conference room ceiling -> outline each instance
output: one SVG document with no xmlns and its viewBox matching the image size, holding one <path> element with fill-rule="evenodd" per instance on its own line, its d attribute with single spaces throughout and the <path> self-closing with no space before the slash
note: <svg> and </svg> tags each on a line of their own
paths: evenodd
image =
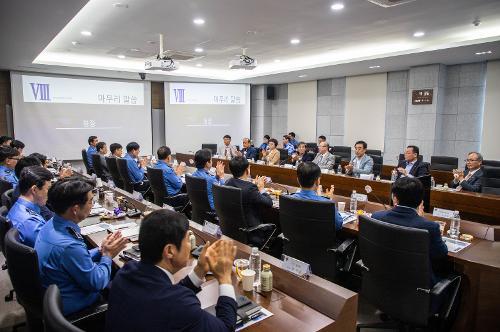
<svg viewBox="0 0 500 332">
<path fill-rule="evenodd" d="M 9 69 L 138 79 L 137 72 L 144 72 L 144 60 L 158 53 L 158 33 L 164 33 L 166 49 L 195 55 L 193 60 L 181 61 L 179 70 L 172 72 L 150 72 L 147 79 L 171 81 L 225 81 L 255 83 L 281 83 L 407 69 L 412 66 L 434 63 L 454 64 L 490 60 L 500 58 L 500 0 L 418 0 L 390 8 L 383 8 L 365 0 L 307 0 L 268 1 L 214 0 L 206 1 L 138 0 L 48 0 L 44 1 L 11 1 L 2 3 L 1 18 L 7 29 L 2 29 L 1 46 L 9 45 L 0 55 L 0 67 Z M 242 48 L 258 61 L 258 67 L 253 71 L 228 70 L 228 62 L 239 54 Z M 330 10 L 331 5 L 339 2 L 346 6 L 340 11 Z M 205 19 L 203 26 L 192 23 L 195 18 Z M 424 37 L 414 37 L 415 32 L 425 32 Z M 92 36 L 82 36 L 81 31 L 90 31 Z M 479 26 L 472 25 L 475 19 L 481 20 Z M 293 45 L 290 40 L 299 39 L 300 43 Z M 203 48 L 202 52 L 196 53 L 194 48 Z M 491 54 L 475 55 L 490 50 Z"/>
</svg>

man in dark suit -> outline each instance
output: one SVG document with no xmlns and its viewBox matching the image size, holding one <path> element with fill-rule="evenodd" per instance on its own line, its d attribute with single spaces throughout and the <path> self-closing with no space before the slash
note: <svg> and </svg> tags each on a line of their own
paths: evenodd
<svg viewBox="0 0 500 332">
<path fill-rule="evenodd" d="M 477 152 L 470 152 L 467 157 L 466 162 L 466 168 L 463 172 L 458 170 L 454 170 L 454 180 L 450 184 L 450 188 L 455 188 L 459 191 L 481 192 L 481 177 L 483 176 L 483 172 L 481 168 L 483 158 L 481 154 Z"/>
<path fill-rule="evenodd" d="M 109 302 L 106 320 L 106 330 L 123 332 L 132 331 L 195 331 L 203 332 L 234 331 L 237 318 L 236 314 L 237 306 L 231 277 L 233 261 L 236 253 L 236 248 L 231 241 L 220 240 L 211 245 L 207 241 L 194 270 L 178 283 L 174 283 L 174 274 L 185 267 L 189 263 L 191 251 L 189 225 L 186 217 L 179 213 L 164 209 L 152 212 L 142 220 L 139 236 L 140 262 L 130 261 L 118 272 L 113 280 L 109 296 Z M 216 308 L 216 317 L 202 310 L 200 302 L 196 295 L 209 269 L 219 283 L 219 296 Z"/>
<path fill-rule="evenodd" d="M 379 220 L 390 223 L 403 226 L 427 230 L 429 234 L 429 251 L 431 262 L 436 262 L 446 257 L 448 250 L 446 245 L 441 237 L 440 228 L 438 223 L 425 219 L 423 209 L 423 194 L 424 192 L 422 183 L 417 179 L 408 177 L 404 177 L 396 181 L 393 185 L 392 190 L 394 206 L 392 210 L 374 212 L 372 217 Z M 439 280 L 432 273 L 431 278 L 432 286 Z"/>
<path fill-rule="evenodd" d="M 250 167 L 248 161 L 242 157 L 235 157 L 229 163 L 229 167 L 233 177 L 226 182 L 226 185 L 242 189 L 242 200 L 243 208 L 247 225 L 250 227 L 256 226 L 262 223 L 261 208 L 272 208 L 273 204 L 272 200 L 267 193 L 265 186 L 265 176 L 256 176 L 255 180 L 255 184 L 250 181 Z M 266 234 L 255 232 L 260 234 L 253 235 L 249 238 L 249 242 L 254 245 L 260 247 L 265 241 L 267 239 Z"/>
<path fill-rule="evenodd" d="M 253 161 L 258 160 L 258 152 L 256 148 L 252 146 L 251 147 L 251 142 L 249 138 L 243 138 L 242 142 L 243 144 L 243 148 L 242 150 L 237 152 L 237 155 L 242 156 L 246 159 L 252 159 Z"/>
<path fill-rule="evenodd" d="M 413 145 L 409 145 L 406 149 L 404 155 L 404 160 L 399 162 L 397 170 L 398 174 L 397 178 L 404 177 L 420 177 L 429 174 L 428 164 L 422 161 L 418 160 L 419 154 L 419 148 Z"/>
</svg>

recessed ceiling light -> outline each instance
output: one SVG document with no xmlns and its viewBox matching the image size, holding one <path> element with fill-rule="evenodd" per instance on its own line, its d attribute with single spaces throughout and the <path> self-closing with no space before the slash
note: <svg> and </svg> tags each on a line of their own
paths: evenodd
<svg viewBox="0 0 500 332">
<path fill-rule="evenodd" d="M 121 55 L 116 56 L 121 59 L 125 59 L 127 57 L 125 55 L 119 54 Z"/>
<path fill-rule="evenodd" d="M 341 10 L 344 8 L 344 4 L 342 3 L 335 3 L 331 5 L 331 9 L 336 11 Z"/>
<path fill-rule="evenodd" d="M 478 52 L 474 53 L 477 55 L 481 55 L 492 54 L 492 51 L 490 50 L 486 51 Z"/>
<path fill-rule="evenodd" d="M 128 8 L 129 6 L 128 4 L 122 3 L 115 3 L 112 5 L 116 8 Z"/>
<path fill-rule="evenodd" d="M 413 36 L 419 38 L 417 37 L 421 37 L 425 36 L 425 32 L 421 31 L 418 31 L 414 33 Z"/>
<path fill-rule="evenodd" d="M 140 52 L 140 49 L 136 48 L 131 48 L 130 51 L 133 52 Z"/>
<path fill-rule="evenodd" d="M 298 44 L 300 43 L 300 39 L 294 38 L 290 40 L 290 43 L 294 45 Z"/>
<path fill-rule="evenodd" d="M 274 62 L 276 63 L 278 63 L 282 60 L 278 59 L 275 59 Z"/>
<path fill-rule="evenodd" d="M 199 47 L 198 47 L 194 49 L 195 52 L 200 53 L 204 51 L 203 48 Z"/>
<path fill-rule="evenodd" d="M 375 66 L 369 66 L 369 70 L 370 69 L 380 68 L 382 66 L 378 65 L 373 65 Z"/>
<path fill-rule="evenodd" d="M 146 42 L 151 45 L 157 44 L 156 43 L 156 41 L 150 40 Z"/>
<path fill-rule="evenodd" d="M 205 20 L 201 18 L 197 18 L 193 20 L 193 23 L 197 25 L 203 25 L 205 22 Z"/>
<path fill-rule="evenodd" d="M 201 67 L 204 66 L 200 63 L 197 63 L 196 66 L 197 67 Z"/>
<path fill-rule="evenodd" d="M 92 36 L 92 32 L 85 30 L 79 33 L 83 34 L 81 35 L 88 36 Z"/>
<path fill-rule="evenodd" d="M 301 75 L 297 76 L 300 78 L 308 77 L 307 76 L 307 74 L 303 74 Z"/>
<path fill-rule="evenodd" d="M 72 43 L 71 41 L 72 45 L 74 45 L 75 46 L 81 44 L 77 41 L 72 41 Z"/>
</svg>

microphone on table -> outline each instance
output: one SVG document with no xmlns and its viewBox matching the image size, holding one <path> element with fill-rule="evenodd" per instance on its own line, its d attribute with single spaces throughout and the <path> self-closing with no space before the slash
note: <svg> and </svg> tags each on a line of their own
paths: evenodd
<svg viewBox="0 0 500 332">
<path fill-rule="evenodd" d="M 383 205 L 385 210 L 389 210 L 388 209 L 386 205 L 373 191 L 372 187 L 370 185 L 366 185 L 364 188 L 366 193 L 369 194 L 371 193 L 376 199 L 379 203 Z"/>
</svg>

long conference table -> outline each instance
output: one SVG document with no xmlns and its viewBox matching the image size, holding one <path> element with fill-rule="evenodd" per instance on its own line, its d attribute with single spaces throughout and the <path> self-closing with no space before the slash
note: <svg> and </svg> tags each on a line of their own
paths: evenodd
<svg viewBox="0 0 500 332">
<path fill-rule="evenodd" d="M 475 236 L 470 245 L 457 253 L 448 253 L 448 259 L 452 264 L 455 272 L 463 275 L 461 305 L 452 331 L 475 331 L 479 332 L 488 331 L 500 331 L 500 241 L 500 227 L 469 220 L 461 220 L 461 232 Z M 324 189 L 331 184 L 335 185 L 335 200 L 348 203 L 350 193 L 354 189 L 363 194 L 365 185 L 370 185 L 377 196 L 384 204 L 378 203 L 376 197 L 372 194 L 368 194 L 369 201 L 363 203 L 358 207 L 369 213 L 389 208 L 387 205 L 390 201 L 390 189 L 391 183 L 386 181 L 373 181 L 336 175 L 322 174 L 321 182 Z M 271 187 L 293 193 L 296 189 L 296 170 L 280 167 L 251 164 L 251 170 L 252 176 L 261 175 L 272 177 Z M 358 222 L 343 225 L 343 233 L 353 236 L 358 236 Z M 269 219 L 264 222 L 273 222 L 279 226 L 279 208 L 273 208 L 270 212 L 263 214 Z M 184 161 L 187 165 L 192 166 L 193 155 L 177 153 L 176 157 L 177 161 Z M 446 222 L 445 233 L 449 227 L 449 220 L 426 214 L 427 219 Z M 441 192 L 432 190 L 432 195 L 447 194 L 464 195 L 468 197 L 476 194 Z M 228 161 L 222 160 L 227 165 Z M 484 196 L 478 193 L 478 197 Z"/>
<path fill-rule="evenodd" d="M 333 332 L 348 331 L 355 331 L 358 303 L 358 295 L 354 292 L 314 275 L 307 280 L 290 273 L 282 268 L 281 261 L 265 253 L 261 253 L 262 262 L 270 264 L 273 275 L 273 292 L 245 292 L 233 273 L 233 283 L 236 293 L 245 295 L 263 307 L 272 312 L 272 316 L 244 329 L 244 331 L 329 331 Z M 197 294 L 203 308 L 209 307 L 217 303 L 218 293 L 218 282 L 212 278 L 202 285 L 202 291 Z M 140 210 L 145 211 L 148 207 L 142 202 L 135 200 L 131 194 L 123 190 L 105 186 L 105 190 L 113 190 L 115 198 L 119 196 L 125 197 L 128 202 Z M 214 242 L 217 238 L 202 231 L 202 226 L 190 221 L 190 228 L 196 236 L 197 244 L 203 244 L 207 241 Z M 86 241 L 93 247 L 99 246 L 108 233 L 103 231 L 85 236 Z M 236 258 L 248 258 L 251 252 L 251 248 L 244 244 L 234 241 L 238 249 Z M 82 227 L 98 223 L 100 218 L 96 216 L 88 218 L 78 225 Z M 174 279 L 179 280 L 186 276 L 193 267 L 191 265 L 175 274 Z M 124 265 L 125 261 L 118 256 L 113 259 L 113 266 L 117 269 Z M 132 221 L 140 224 L 141 220 L 126 218 L 108 223 L 113 224 L 127 223 Z M 136 243 L 128 243 L 126 249 L 130 248 Z M 152 209 L 160 209 L 157 205 L 152 205 Z M 222 238 L 229 239 L 223 235 Z"/>
</svg>

